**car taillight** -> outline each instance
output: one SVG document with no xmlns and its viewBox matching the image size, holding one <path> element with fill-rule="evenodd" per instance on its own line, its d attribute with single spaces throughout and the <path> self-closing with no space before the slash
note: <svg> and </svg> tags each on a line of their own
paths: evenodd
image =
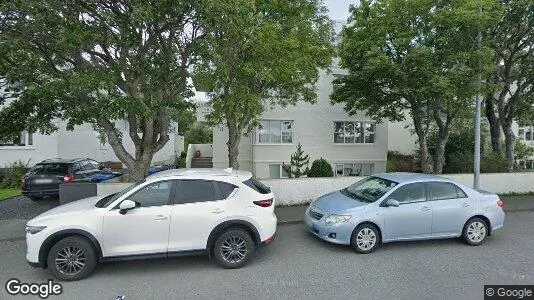
<svg viewBox="0 0 534 300">
<path fill-rule="evenodd" d="M 497 206 L 502 208 L 504 206 L 504 202 L 502 200 L 498 200 L 497 202 Z"/>
<path fill-rule="evenodd" d="M 253 202 L 254 204 L 259 206 L 262 207 L 270 207 L 273 203 L 273 199 L 267 199 L 269 200 L 265 200 L 255 201 Z"/>
<path fill-rule="evenodd" d="M 63 183 L 68 183 L 72 182 L 75 178 L 73 174 L 65 176 L 63 180 L 65 182 Z"/>
</svg>

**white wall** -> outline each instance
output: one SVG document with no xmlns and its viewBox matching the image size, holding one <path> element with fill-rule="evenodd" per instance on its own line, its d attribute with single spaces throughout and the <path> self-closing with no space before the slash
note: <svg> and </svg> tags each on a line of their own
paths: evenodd
<svg viewBox="0 0 534 300">
<path fill-rule="evenodd" d="M 275 195 L 277 205 L 294 205 L 308 203 L 310 200 L 330 192 L 340 190 L 366 177 L 332 177 L 330 178 L 309 178 L 287 179 L 266 179 L 260 180 L 265 184 L 270 187 Z M 481 174 L 481 189 L 501 194 L 514 192 L 519 193 L 534 192 L 534 172 L 528 172 L 526 173 L 503 173 Z M 103 195 L 118 192 L 132 184 L 130 183 L 101 183 L 97 185 L 97 191 L 98 195 Z M 464 184 L 468 186 L 472 186 L 473 178 L 473 174 L 455 174 L 442 176 Z"/>
<path fill-rule="evenodd" d="M 53 133 L 50 135 L 43 135 L 36 132 L 33 136 L 33 145 L 25 146 L 0 146 L 0 168 L 9 166 L 12 163 L 20 160 L 25 163 L 29 162 L 29 167 L 45 159 L 59 157 L 57 150 L 58 150 L 57 143 L 58 142 L 57 133 Z"/>
<path fill-rule="evenodd" d="M 406 120 L 399 122 L 389 122 L 388 131 L 388 151 L 394 151 L 398 152 L 402 154 L 411 155 L 417 150 L 418 146 L 417 135 L 410 133 L 410 127 L 413 122 L 409 114 L 406 114 Z"/>
</svg>

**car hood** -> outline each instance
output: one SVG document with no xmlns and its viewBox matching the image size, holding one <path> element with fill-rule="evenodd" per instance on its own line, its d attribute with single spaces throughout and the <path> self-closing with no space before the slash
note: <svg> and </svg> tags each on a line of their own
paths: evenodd
<svg viewBox="0 0 534 300">
<path fill-rule="evenodd" d="M 362 202 L 358 200 L 346 195 L 340 191 L 336 191 L 319 197 L 313 204 L 313 206 L 323 211 L 330 212 L 335 212 L 344 211 L 363 206 L 370 204 L 366 202 Z"/>
<path fill-rule="evenodd" d="M 61 215 L 67 214 L 80 213 L 85 212 L 91 209 L 96 209 L 95 204 L 105 196 L 93 196 L 95 197 L 84 198 L 86 199 L 79 200 L 65 204 L 49 210 L 39 215 L 30 221 L 29 224 L 34 222 L 52 218 Z"/>
</svg>

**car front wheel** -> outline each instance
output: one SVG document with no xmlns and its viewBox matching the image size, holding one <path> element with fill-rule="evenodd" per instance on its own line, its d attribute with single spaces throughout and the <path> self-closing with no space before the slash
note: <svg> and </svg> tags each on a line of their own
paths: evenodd
<svg viewBox="0 0 534 300">
<path fill-rule="evenodd" d="M 231 229 L 222 233 L 216 241 L 214 246 L 213 253 L 215 258 L 220 265 L 226 268 L 230 268 L 232 269 L 239 268 L 247 264 L 255 249 L 254 243 L 249 233 L 241 229 Z"/>
<path fill-rule="evenodd" d="M 82 279 L 91 274 L 97 263 L 96 254 L 93 245 L 85 238 L 78 236 L 71 236 L 63 239 L 58 242 L 50 249 L 47 260 L 47 265 L 50 272 L 57 278 L 64 281 L 73 281 Z"/>
<path fill-rule="evenodd" d="M 359 253 L 364 254 L 373 252 L 380 244 L 380 236 L 378 230 L 374 225 L 370 224 L 364 224 L 357 226 L 353 233 L 351 237 L 351 245 L 354 250 Z"/>
<path fill-rule="evenodd" d="M 488 226 L 485 221 L 479 218 L 471 219 L 465 224 L 462 235 L 463 240 L 469 245 L 474 246 L 478 246 L 484 242 L 488 234 Z"/>
</svg>

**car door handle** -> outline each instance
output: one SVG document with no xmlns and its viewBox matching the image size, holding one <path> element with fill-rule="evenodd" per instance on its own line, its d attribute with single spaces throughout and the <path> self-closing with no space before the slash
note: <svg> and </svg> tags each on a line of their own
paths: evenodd
<svg viewBox="0 0 534 300">
<path fill-rule="evenodd" d="M 460 205 L 463 207 L 468 207 L 471 205 L 469 203 L 465 202 Z"/>
<path fill-rule="evenodd" d="M 223 213 L 225 211 L 220 209 L 216 209 L 211 212 L 215 214 Z"/>
<path fill-rule="evenodd" d="M 430 207 L 426 206 L 424 207 L 423 208 L 422 206 L 421 211 L 429 211 L 432 209 Z"/>
<path fill-rule="evenodd" d="M 157 216 L 153 217 L 153 220 L 163 220 L 167 219 L 167 217 L 163 215 L 155 215 Z"/>
</svg>

